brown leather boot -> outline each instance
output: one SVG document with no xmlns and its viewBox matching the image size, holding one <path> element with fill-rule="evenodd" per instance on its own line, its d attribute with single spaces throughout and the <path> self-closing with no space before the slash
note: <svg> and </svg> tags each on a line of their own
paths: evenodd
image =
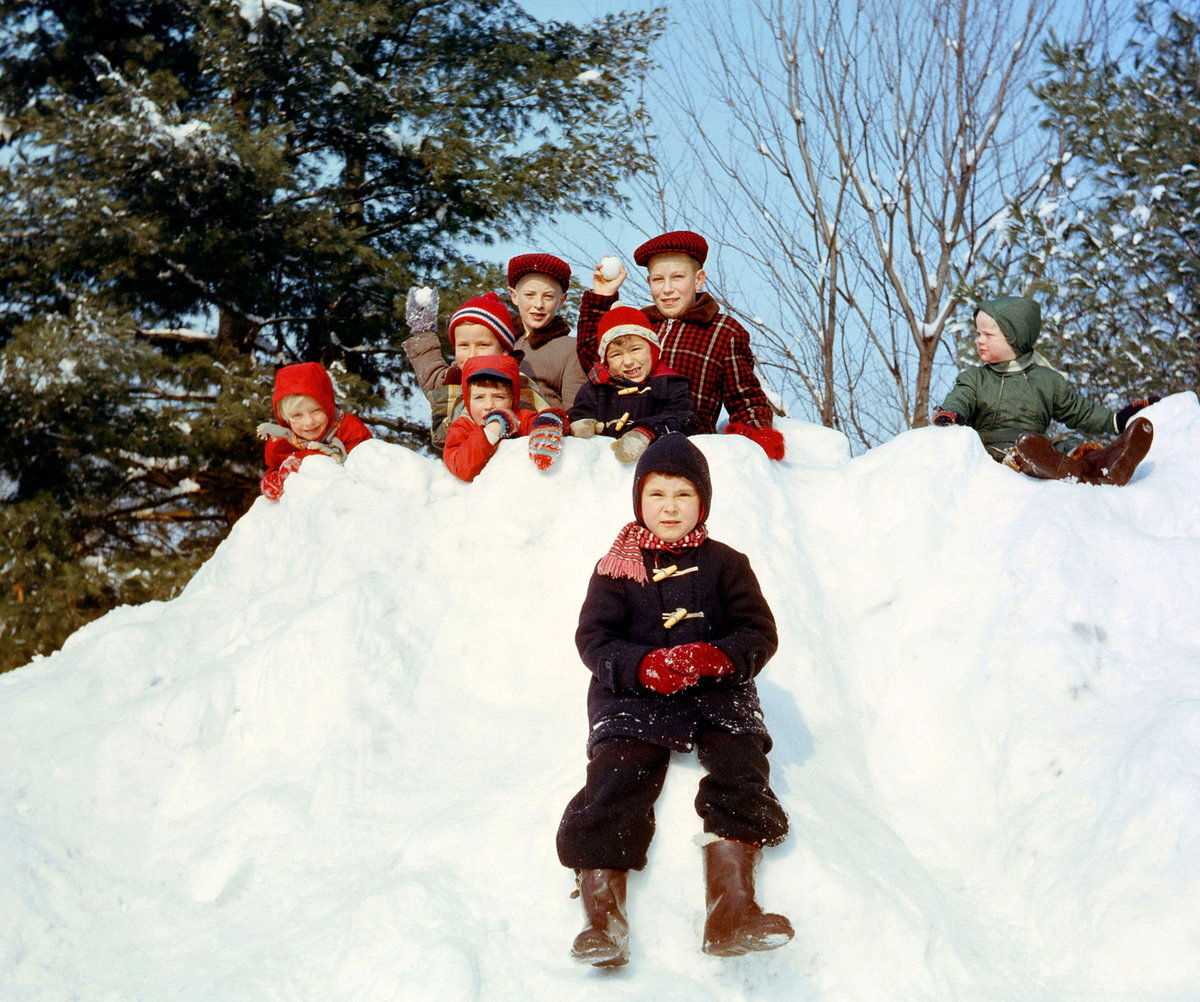
<svg viewBox="0 0 1200 1002">
<path fill-rule="evenodd" d="M 574 959 L 600 967 L 615 967 L 627 964 L 629 959 L 628 944 L 628 922 L 625 912 L 626 890 L 626 871 L 609 869 L 584 869 L 579 872 L 579 890 L 585 913 L 586 926 L 574 940 L 571 954 Z"/>
<path fill-rule="evenodd" d="M 707 916 L 704 932 L 703 951 L 711 955 L 725 957 L 742 955 L 748 952 L 773 949 L 784 945 L 792 939 L 794 932 L 789 920 L 781 915 L 763 912 L 754 899 L 754 870 L 762 851 L 756 845 L 727 839 L 720 839 L 704 845 Z"/>
<path fill-rule="evenodd" d="M 1084 461 L 1057 451 L 1048 439 L 1035 433 L 1025 432 L 1017 437 L 1012 455 L 1015 465 L 1023 473 L 1034 478 L 1058 480 L 1072 478 L 1080 480 L 1087 474 Z"/>
<path fill-rule="evenodd" d="M 1126 426 L 1122 434 L 1110 444 L 1102 449 L 1085 454 L 1081 461 L 1085 469 L 1080 479 L 1087 483 L 1098 484 L 1124 485 L 1128 483 L 1136 468 L 1149 451 L 1153 440 L 1153 427 L 1150 421 L 1143 417 L 1135 417 Z"/>
</svg>

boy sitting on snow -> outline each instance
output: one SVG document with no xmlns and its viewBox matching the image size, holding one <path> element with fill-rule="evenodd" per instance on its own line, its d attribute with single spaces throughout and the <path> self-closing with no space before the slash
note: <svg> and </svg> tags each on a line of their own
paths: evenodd
<svg viewBox="0 0 1200 1002">
<path fill-rule="evenodd" d="M 448 364 L 444 358 L 436 330 L 438 307 L 437 291 L 430 288 L 413 288 L 407 293 L 406 320 L 413 334 L 404 341 L 404 349 L 431 407 L 431 438 L 433 446 L 439 450 L 443 449 L 450 424 L 464 413 L 461 389 L 462 366 L 469 358 L 488 355 L 513 354 L 516 335 L 509 309 L 494 292 L 468 299 L 450 318 L 448 336 L 454 355 L 454 364 Z M 520 406 L 529 410 L 540 411 L 547 407 L 527 366 L 518 355 L 518 362 L 522 366 Z"/>
<path fill-rule="evenodd" d="M 575 338 L 570 335 L 570 327 L 558 314 L 570 283 L 571 269 L 566 261 L 546 253 L 516 255 L 508 262 L 507 273 L 510 299 L 517 308 L 522 331 L 516 342 L 516 351 L 521 352 L 543 398 L 550 407 L 566 409 L 571 407 L 586 377 L 578 359 Z"/>
<path fill-rule="evenodd" d="M 1034 348 L 1041 326 L 1040 307 L 1036 301 L 1022 297 L 1003 297 L 980 304 L 975 311 L 976 348 L 984 365 L 963 370 L 933 420 L 934 425 L 968 425 L 978 432 L 986 449 L 996 460 L 1033 477 L 1048 479 L 1073 478 L 1084 483 L 1125 485 L 1151 446 L 1154 428 L 1148 419 L 1133 415 L 1160 397 L 1136 401 L 1115 412 L 1080 396 Z M 1054 419 L 1085 434 L 1115 434 L 1120 436 L 1107 447 L 1085 442 L 1068 455 L 1057 451 L 1044 434 Z"/>
<path fill-rule="evenodd" d="M 746 556 L 709 538 L 704 524 L 711 506 L 710 472 L 702 452 L 684 435 L 670 433 L 649 445 L 636 466 L 633 489 L 634 521 L 624 527 L 592 575 L 575 638 L 582 659 L 593 674 L 588 695 L 589 736 L 586 784 L 566 808 L 556 836 L 560 862 L 576 870 L 587 924 L 574 941 L 572 956 L 595 966 L 619 966 L 628 962 L 628 925 L 625 908 L 627 870 L 644 868 L 654 827 L 654 804 L 663 785 L 671 753 L 695 750 L 709 774 L 701 780 L 695 806 L 703 821 L 707 912 L 702 949 L 711 955 L 730 956 L 782 946 L 794 933 L 785 916 L 763 913 L 754 898 L 753 872 L 762 846 L 780 844 L 789 830 L 786 814 L 769 786 L 769 738 L 753 680 L 778 647 L 775 622 Z"/>
<path fill-rule="evenodd" d="M 673 231 L 648 240 L 633 253 L 636 264 L 647 267 L 647 279 L 654 304 L 643 311 L 659 337 L 664 363 L 688 379 L 698 417 L 700 433 L 713 433 L 723 405 L 730 414 L 726 432 L 744 435 L 759 444 L 771 459 L 780 460 L 784 455 L 784 438 L 773 426 L 773 412 L 754 371 L 754 359 L 747 332 L 734 318 L 721 313 L 717 301 L 703 289 L 706 279 L 703 267 L 709 249 L 703 237 L 691 231 Z M 595 269 L 592 291 L 583 293 L 578 328 L 578 351 L 585 372 L 599 359 L 597 325 L 614 300 L 628 272 L 617 261 L 615 276 L 606 278 L 603 260 Z"/>
<path fill-rule="evenodd" d="M 617 304 L 605 314 L 598 326 L 600 362 L 593 366 L 569 413 L 571 436 L 587 438 L 597 433 L 616 438 L 612 448 L 622 463 L 634 462 L 652 441 L 668 432 L 697 433 L 699 426 L 687 380 L 663 364 L 658 337 L 640 310 Z"/>
<path fill-rule="evenodd" d="M 272 400 L 274 413 L 280 424 L 260 423 L 257 428 L 258 437 L 266 439 L 265 458 L 268 468 L 259 482 L 262 494 L 270 500 L 278 501 L 282 495 L 286 478 L 297 469 L 306 456 L 321 454 L 328 455 L 340 464 L 357 445 L 374 436 L 355 415 L 338 413 L 330 377 L 319 363 L 309 362 L 281 367 L 276 373 Z"/>
<path fill-rule="evenodd" d="M 451 424 L 447 432 L 443 456 L 446 467 L 463 481 L 472 482 L 496 451 L 501 439 L 530 435 L 529 453 L 532 460 L 540 469 L 547 469 L 560 453 L 565 416 L 561 411 L 547 410 L 540 413 L 526 408 L 514 409 L 520 393 L 521 381 L 516 359 L 512 355 L 474 356 L 463 363 L 462 374 L 465 413 Z"/>
</svg>

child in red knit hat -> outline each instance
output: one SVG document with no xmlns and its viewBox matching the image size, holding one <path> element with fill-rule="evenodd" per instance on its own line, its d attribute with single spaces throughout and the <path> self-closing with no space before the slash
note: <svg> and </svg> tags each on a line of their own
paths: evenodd
<svg viewBox="0 0 1200 1002">
<path fill-rule="evenodd" d="M 332 382 L 322 366 L 314 361 L 281 367 L 276 373 L 272 400 L 274 413 L 279 422 L 258 424 L 258 437 L 266 439 L 265 457 L 268 468 L 259 482 L 262 494 L 270 500 L 278 501 L 282 495 L 286 478 L 299 467 L 303 459 L 311 455 L 328 455 L 340 464 L 357 445 L 373 436 L 360 419 L 351 414 L 340 413 L 336 407 Z"/>
<path fill-rule="evenodd" d="M 757 378 L 748 333 L 735 319 L 720 312 L 718 303 L 704 288 L 706 277 L 703 267 L 709 248 L 701 235 L 687 230 L 664 233 L 642 244 L 634 253 L 636 264 L 647 267 L 647 278 L 654 304 L 643 311 L 660 338 L 664 362 L 689 381 L 702 433 L 713 433 L 723 405 L 730 417 L 725 432 L 745 435 L 760 445 L 771 459 L 783 459 L 784 438 L 773 426 L 773 410 Z M 606 277 L 602 262 L 595 268 L 592 291 L 583 293 L 578 328 L 579 358 L 586 371 L 599 358 L 597 324 L 614 301 L 627 273 L 623 265 Z"/>
<path fill-rule="evenodd" d="M 404 341 L 404 348 L 431 407 L 431 440 L 435 449 L 442 450 L 450 424 L 464 413 L 461 386 L 463 364 L 472 357 L 513 353 L 517 334 L 508 306 L 494 292 L 470 298 L 452 315 L 448 327 L 448 338 L 455 357 L 451 364 L 445 360 L 437 333 L 438 297 L 436 290 L 427 287 L 410 289 L 407 295 L 406 320 L 413 334 Z M 548 406 L 541 395 L 529 366 L 521 363 L 520 407 L 540 412 Z"/>
<path fill-rule="evenodd" d="M 776 624 L 746 555 L 708 537 L 705 524 L 713 499 L 707 460 L 689 438 L 670 433 L 650 444 L 637 463 L 633 486 L 634 521 L 624 527 L 591 576 L 576 632 L 576 646 L 592 676 L 588 693 L 588 761 L 585 785 L 566 806 L 556 838 L 560 863 L 576 870 L 587 925 L 574 941 L 572 955 L 581 962 L 608 968 L 629 962 L 628 925 L 625 907 L 627 870 L 644 868 L 655 827 L 654 808 L 673 754 L 695 751 L 707 774 L 700 782 L 694 806 L 702 819 L 707 912 L 702 950 L 723 958 L 783 946 L 793 937 L 792 925 L 784 915 L 764 913 L 755 900 L 754 871 L 764 845 L 780 844 L 788 833 L 788 817 L 769 784 L 770 741 L 754 680 L 778 648 Z"/>
<path fill-rule="evenodd" d="M 613 450 L 622 463 L 634 462 L 654 439 L 670 432 L 694 433 L 700 430 L 687 380 L 662 363 L 658 336 L 641 310 L 617 304 L 605 314 L 598 326 L 600 361 L 593 366 L 569 413 L 571 436 L 587 438 L 597 434 L 614 437 Z"/>
<path fill-rule="evenodd" d="M 578 359 L 576 341 L 569 326 L 557 313 L 565 300 L 572 270 L 566 261 L 548 253 L 529 253 L 513 257 L 508 263 L 507 274 L 510 299 L 518 310 L 520 331 L 515 345 L 536 382 L 543 398 L 550 407 L 569 409 L 586 377 Z"/>
</svg>

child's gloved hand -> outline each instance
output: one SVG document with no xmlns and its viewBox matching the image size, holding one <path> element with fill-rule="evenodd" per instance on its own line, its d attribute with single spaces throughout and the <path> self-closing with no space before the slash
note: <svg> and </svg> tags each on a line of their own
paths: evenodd
<svg viewBox="0 0 1200 1002">
<path fill-rule="evenodd" d="M 668 648 L 659 648 L 652 651 L 643 658 L 639 666 L 639 681 L 648 688 L 663 695 L 672 695 L 698 683 L 701 677 L 720 677 L 733 674 L 735 670 L 733 663 L 720 649 L 706 642 L 692 642 Z"/>
<path fill-rule="evenodd" d="M 544 471 L 549 469 L 560 456 L 566 424 L 566 417 L 563 412 L 553 409 L 548 409 L 539 413 L 534 419 L 529 439 L 529 455 L 535 466 Z"/>
<path fill-rule="evenodd" d="M 570 425 L 570 432 L 572 437 L 585 438 L 589 438 L 600 432 L 603 428 L 603 423 L 593 419 L 587 418 L 574 421 Z"/>
<path fill-rule="evenodd" d="M 643 686 L 662 695 L 672 695 L 698 683 L 699 677 L 694 668 L 689 669 L 688 665 L 682 661 L 676 662 L 672 655 L 677 648 L 658 648 L 645 655 L 639 665 L 638 677 Z"/>
<path fill-rule="evenodd" d="M 435 330 L 436 326 L 439 300 L 437 290 L 430 287 L 416 287 L 409 290 L 406 299 L 406 322 L 413 334 L 419 334 Z"/>
<path fill-rule="evenodd" d="M 771 460 L 778 461 L 784 459 L 785 449 L 783 434 L 771 427 L 756 428 L 739 421 L 730 421 L 725 428 L 725 434 L 737 434 L 749 438 L 760 446 Z"/>
<path fill-rule="evenodd" d="M 1152 395 L 1144 399 L 1136 400 L 1127 405 L 1117 412 L 1115 423 L 1118 434 L 1123 432 L 1128 421 L 1139 411 L 1161 400 L 1161 395 Z"/>
<path fill-rule="evenodd" d="M 956 412 L 947 410 L 942 410 L 935 413 L 932 419 L 932 424 L 938 426 L 965 425 L 965 418 Z"/>
<path fill-rule="evenodd" d="M 620 462 L 627 464 L 634 462 L 639 458 L 653 439 L 652 433 L 645 429 L 638 427 L 623 434 L 613 443 L 612 448 Z"/>
<path fill-rule="evenodd" d="M 484 413 L 484 434 L 493 445 L 497 444 L 500 439 L 510 437 L 517 432 L 519 423 L 515 414 L 512 410 L 505 408 L 496 408 Z"/>
<path fill-rule="evenodd" d="M 300 468 L 303 458 L 297 454 L 293 454 L 286 457 L 277 469 L 268 470 L 261 479 L 260 486 L 262 494 L 270 500 L 277 502 L 281 498 L 284 488 L 284 481 L 294 472 Z"/>
</svg>

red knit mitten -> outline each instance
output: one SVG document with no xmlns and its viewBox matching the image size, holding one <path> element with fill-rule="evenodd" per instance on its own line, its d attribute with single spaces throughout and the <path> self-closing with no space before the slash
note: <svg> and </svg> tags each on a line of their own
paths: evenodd
<svg viewBox="0 0 1200 1002">
<path fill-rule="evenodd" d="M 674 661 L 693 666 L 696 674 L 708 677 L 720 677 L 734 673 L 735 668 L 729 657 L 715 645 L 705 642 L 691 642 L 671 649 Z"/>
<path fill-rule="evenodd" d="M 548 470 L 561 455 L 565 423 L 565 416 L 558 410 L 546 410 L 539 413 L 534 419 L 530 433 L 528 450 L 531 460 L 541 470 Z"/>
<path fill-rule="evenodd" d="M 749 438 L 760 446 L 770 459 L 777 461 L 784 459 L 785 445 L 783 435 L 772 427 L 755 428 L 742 422 L 730 421 L 725 428 L 725 434 L 738 434 Z"/>
<path fill-rule="evenodd" d="M 303 457 L 293 454 L 286 457 L 277 469 L 268 470 L 263 476 L 260 482 L 261 493 L 270 500 L 276 502 L 281 498 L 284 488 L 284 482 L 288 476 L 300 468 Z"/>
<path fill-rule="evenodd" d="M 699 677 L 694 669 L 682 661 L 676 662 L 672 655 L 679 648 L 657 648 L 645 655 L 639 665 L 638 674 L 639 681 L 647 688 L 662 695 L 672 695 L 698 683 Z"/>
</svg>

